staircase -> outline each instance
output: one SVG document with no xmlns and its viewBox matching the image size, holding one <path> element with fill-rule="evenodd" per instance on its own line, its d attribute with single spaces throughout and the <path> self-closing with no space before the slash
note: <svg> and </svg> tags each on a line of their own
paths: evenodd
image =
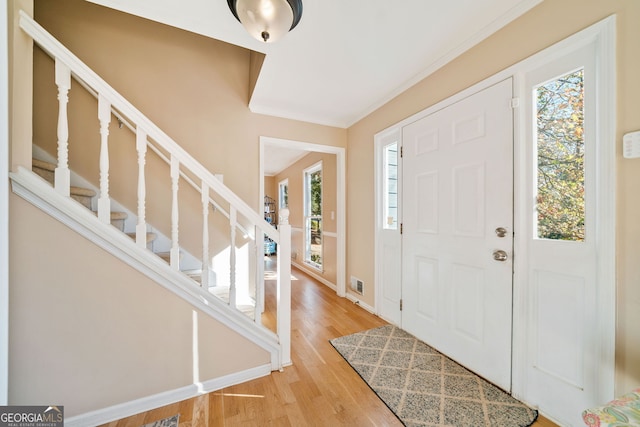
<svg viewBox="0 0 640 427">
<path fill-rule="evenodd" d="M 97 216 L 97 212 L 93 211 L 93 201 L 97 193 L 94 189 L 70 186 L 70 197 L 91 211 Z M 52 186 L 55 182 L 55 174 L 56 164 L 34 158 L 32 160 L 32 171 L 49 182 Z M 127 212 L 117 211 L 110 211 L 110 224 L 122 232 L 125 233 L 125 221 L 128 217 Z M 148 232 L 146 236 L 146 246 L 153 251 L 153 242 L 157 237 L 156 233 Z M 165 252 L 155 253 L 168 263 L 168 253 Z M 135 233 L 127 233 L 128 236 L 135 239 Z"/>
<path fill-rule="evenodd" d="M 291 363 L 290 348 L 290 229 L 287 210 L 281 211 L 280 228 L 276 229 L 191 156 L 186 151 L 24 12 L 20 13 L 20 28 L 55 61 L 55 82 L 58 88 L 57 158 L 55 163 L 33 159 L 29 169 L 22 167 L 10 175 L 14 192 L 149 277 L 204 313 L 223 323 L 270 353 L 272 370 L 278 370 Z M 98 100 L 98 115 L 100 139 L 99 156 L 99 180 L 94 189 L 72 186 L 68 142 L 70 125 L 67 114 L 68 97 L 72 78 Z M 130 215 L 112 208 L 116 204 L 109 193 L 109 124 L 113 116 L 133 133 L 137 155 L 137 168 L 129 172 L 138 182 L 130 187 L 137 197 L 137 206 L 126 208 L 135 214 L 135 231 L 127 230 L 125 224 Z M 169 250 L 155 248 L 159 234 L 147 231 L 150 227 L 146 219 L 147 189 L 145 164 L 151 155 L 165 163 L 171 182 L 169 191 L 171 195 Z M 180 271 L 180 265 L 184 251 L 180 245 L 179 217 L 181 212 L 194 212 L 193 206 L 184 210 L 178 196 L 181 191 L 196 191 L 200 197 L 200 218 L 185 218 L 202 224 L 202 252 L 198 259 L 199 268 Z M 276 327 L 274 332 L 262 325 L 265 293 L 263 242 L 266 236 L 278 244 Z M 223 273 L 219 271 L 214 282 L 211 273 L 217 260 L 212 255 L 212 240 L 216 245 L 218 259 L 220 245 L 225 246 L 228 257 Z M 238 251 L 239 241 L 246 250 Z"/>
</svg>

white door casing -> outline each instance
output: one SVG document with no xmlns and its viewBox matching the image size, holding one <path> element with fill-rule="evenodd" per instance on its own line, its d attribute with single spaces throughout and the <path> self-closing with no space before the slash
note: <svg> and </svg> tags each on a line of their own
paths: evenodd
<svg viewBox="0 0 640 427">
<path fill-rule="evenodd" d="M 346 152 L 345 148 L 270 137 L 261 136 L 260 139 L 259 190 L 259 202 L 258 206 L 262 206 L 264 198 L 264 170 L 265 146 L 288 147 L 304 151 L 334 154 L 336 158 L 336 236 L 337 241 L 336 254 L 336 292 L 338 296 L 343 297 L 347 296 L 346 289 L 346 171 Z M 317 278 L 322 281 L 319 275 Z"/>
<path fill-rule="evenodd" d="M 375 264 L 376 272 L 376 313 L 383 318 L 401 328 L 401 256 L 402 250 L 400 228 L 398 222 L 401 217 L 401 202 L 399 189 L 401 185 L 401 164 L 398 152 L 397 161 L 397 199 L 398 212 L 395 226 L 389 226 L 387 207 L 388 203 L 386 192 L 387 186 L 385 182 L 388 178 L 385 170 L 388 165 L 385 153 L 391 144 L 396 144 L 397 150 L 401 147 L 401 133 L 399 128 L 395 128 L 376 137 L 375 146 L 376 181 L 375 203 L 376 209 L 375 223 L 376 231 L 375 236 L 376 258 Z"/>
<path fill-rule="evenodd" d="M 506 390 L 511 388 L 512 259 L 513 227 L 513 138 L 512 79 L 506 79 L 403 128 L 403 201 L 402 270 L 403 328 L 468 368 Z M 506 259 L 497 261 L 494 256 L 495 251 L 503 251 Z"/>
<path fill-rule="evenodd" d="M 615 347 L 615 217 L 616 105 L 615 52 L 616 18 L 611 16 L 469 88 L 376 134 L 376 141 L 383 136 L 429 115 L 509 77 L 514 78 L 516 108 L 514 158 L 514 230 L 513 356 L 512 383 L 513 396 L 537 408 L 546 416 L 560 423 L 566 423 L 572 416 L 575 421 L 570 423 L 579 425 L 574 404 L 564 406 L 550 405 L 541 398 L 549 388 L 538 381 L 531 381 L 529 372 L 532 367 L 530 355 L 536 352 L 532 338 L 532 309 L 531 300 L 533 291 L 528 263 L 529 245 L 526 239 L 519 237 L 530 233 L 532 227 L 527 212 L 531 212 L 531 191 L 529 173 L 533 164 L 529 147 L 525 147 L 527 138 L 526 124 L 530 118 L 525 111 L 527 91 L 525 87 L 525 74 L 554 60 L 565 57 L 586 46 L 591 46 L 596 70 L 596 88 L 597 100 L 595 104 L 597 126 L 594 131 L 597 142 L 595 147 L 596 195 L 599 204 L 595 205 L 597 252 L 596 290 L 597 310 L 590 313 L 592 323 L 596 329 L 591 331 L 590 366 L 595 369 L 591 374 L 595 389 L 587 390 L 590 402 L 604 403 L 614 398 Z M 376 245 L 376 266 L 380 259 L 380 246 Z M 376 275 L 376 285 L 382 287 L 383 283 Z M 379 308 L 380 298 L 376 295 L 376 303 Z M 565 401 L 564 395 L 557 402 Z M 590 405 L 582 403 L 583 409 Z M 377 295 L 383 290 L 377 289 Z"/>
</svg>

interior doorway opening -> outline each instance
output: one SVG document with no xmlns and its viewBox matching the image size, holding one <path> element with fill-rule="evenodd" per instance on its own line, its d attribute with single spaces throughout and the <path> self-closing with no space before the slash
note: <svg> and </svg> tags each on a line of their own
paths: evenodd
<svg viewBox="0 0 640 427">
<path fill-rule="evenodd" d="M 286 196 L 286 203 L 290 213 L 290 222 L 292 226 L 292 264 L 302 269 L 317 280 L 335 290 L 338 296 L 346 297 L 346 211 L 346 187 L 345 148 L 267 137 L 260 137 L 260 200 L 263 201 L 266 195 L 269 177 L 276 176 L 270 191 L 277 199 L 276 205 L 280 208 Z M 305 179 L 304 170 L 323 159 L 323 183 L 324 195 L 334 201 L 323 209 L 322 228 L 316 227 L 316 241 L 321 237 L 323 244 L 322 265 L 310 268 L 305 262 L 305 253 L 304 236 L 305 224 L 303 218 L 304 197 L 302 191 Z M 278 156 L 290 159 L 273 169 Z M 302 167 L 303 159 L 308 159 L 311 164 Z M 291 220 L 297 216 L 301 219 L 299 225 Z M 318 225 L 317 215 L 309 217 Z M 329 249 L 333 239 L 336 244 Z M 328 191 L 336 191 L 331 196 Z M 328 276 L 334 280 L 327 280 Z M 300 169 L 299 174 L 296 168 Z"/>
</svg>

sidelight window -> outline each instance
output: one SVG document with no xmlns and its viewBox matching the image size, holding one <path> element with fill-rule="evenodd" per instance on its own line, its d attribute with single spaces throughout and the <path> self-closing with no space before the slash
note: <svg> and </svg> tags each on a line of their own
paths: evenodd
<svg viewBox="0 0 640 427">
<path fill-rule="evenodd" d="M 579 69 L 538 86 L 534 90 L 536 105 L 537 187 L 536 201 L 537 219 L 537 238 L 548 239 L 572 241 L 585 241 L 585 175 L 584 82 L 584 69 Z"/>
<path fill-rule="evenodd" d="M 398 224 L 398 145 L 396 141 L 385 146 L 383 150 L 384 154 L 384 168 L 383 172 L 384 198 L 383 202 L 384 216 L 384 220 L 383 229 L 397 230 Z"/>
</svg>

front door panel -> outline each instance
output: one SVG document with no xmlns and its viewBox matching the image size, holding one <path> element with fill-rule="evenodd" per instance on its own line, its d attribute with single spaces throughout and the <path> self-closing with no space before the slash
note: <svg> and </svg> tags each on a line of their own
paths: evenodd
<svg viewBox="0 0 640 427">
<path fill-rule="evenodd" d="M 402 316 L 403 328 L 507 391 L 511 386 L 512 264 L 513 226 L 513 179 L 512 80 L 507 79 L 426 117 L 403 128 L 403 283 L 402 294 L 404 305 Z M 498 251 L 504 252 L 506 260 L 500 254 L 493 256 Z M 499 228 L 506 229 L 505 233 L 496 233 Z"/>
</svg>

